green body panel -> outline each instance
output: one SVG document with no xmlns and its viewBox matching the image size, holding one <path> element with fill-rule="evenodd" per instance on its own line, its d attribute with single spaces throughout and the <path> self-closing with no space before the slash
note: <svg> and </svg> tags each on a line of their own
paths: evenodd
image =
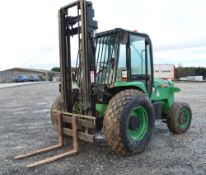
<svg viewBox="0 0 206 175">
<path fill-rule="evenodd" d="M 162 108 L 163 112 L 167 113 L 174 102 L 174 93 L 176 92 L 180 92 L 180 89 L 176 87 L 174 87 L 174 83 L 172 81 L 160 79 L 155 79 L 154 82 L 154 84 L 152 92 L 150 99 L 153 102 L 161 102 L 162 104 Z M 123 82 L 115 82 L 113 88 L 120 88 L 125 87 L 123 88 L 127 89 L 127 87 L 133 87 L 143 92 L 148 96 L 148 93 L 143 82 L 127 82 L 121 81 Z M 99 112 L 101 118 L 104 117 L 105 112 L 106 110 L 107 104 L 96 104 L 96 111 Z"/>
<path fill-rule="evenodd" d="M 133 87 L 143 92 L 147 95 L 148 95 L 148 93 L 143 82 L 133 82 L 119 81 L 120 82 L 115 82 L 114 85 L 115 88 L 122 87 Z"/>
<path fill-rule="evenodd" d="M 147 95 L 148 95 L 147 91 L 143 82 L 131 82 L 117 81 L 119 82 L 115 82 L 114 85 L 113 89 L 116 88 L 122 88 L 133 87 L 143 92 Z M 102 118 L 103 118 L 106 110 L 107 104 L 101 104 L 97 103 L 96 106 L 96 110 L 99 114 L 99 117 Z"/>
<path fill-rule="evenodd" d="M 160 102 L 164 105 L 162 105 L 163 112 L 167 113 L 174 102 L 174 93 L 176 92 L 180 92 L 180 89 L 176 87 L 174 87 L 174 83 L 172 81 L 161 79 L 154 79 L 154 84 L 152 92 L 150 99 L 153 102 Z M 114 85 L 116 88 L 121 87 L 133 87 L 144 92 L 148 97 L 148 93 L 143 82 L 115 82 Z"/>
<path fill-rule="evenodd" d="M 163 105 L 162 106 L 163 112 L 167 113 L 169 110 L 171 106 L 174 102 L 174 93 L 180 91 L 180 89 L 176 87 L 174 87 L 174 83 L 172 81 L 160 79 L 155 79 L 151 97 L 150 98 L 152 102 L 162 102 Z"/>
</svg>

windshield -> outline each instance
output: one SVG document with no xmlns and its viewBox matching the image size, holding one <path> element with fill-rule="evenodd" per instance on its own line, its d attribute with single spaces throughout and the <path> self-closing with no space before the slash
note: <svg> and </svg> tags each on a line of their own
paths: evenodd
<svg viewBox="0 0 206 175">
<path fill-rule="evenodd" d="M 96 40 L 96 50 L 95 54 L 96 64 L 96 83 L 99 84 L 111 84 L 114 74 L 114 66 L 117 56 L 117 35 L 115 34 L 111 34 L 113 35 L 109 35 L 98 37 Z"/>
<path fill-rule="evenodd" d="M 131 74 L 134 75 L 143 75 L 146 73 L 146 69 L 145 52 L 145 38 L 138 36 L 134 35 L 130 35 L 130 42 L 131 58 Z"/>
</svg>

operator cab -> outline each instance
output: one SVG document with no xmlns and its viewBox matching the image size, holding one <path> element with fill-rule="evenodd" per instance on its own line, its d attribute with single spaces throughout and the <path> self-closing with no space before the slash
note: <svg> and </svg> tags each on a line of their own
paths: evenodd
<svg viewBox="0 0 206 175">
<path fill-rule="evenodd" d="M 148 35 L 140 33 L 134 32 L 129 31 L 121 29 L 115 29 L 110 31 L 104 32 L 97 34 L 95 41 L 96 51 L 95 55 L 96 63 L 96 85 L 106 85 L 110 87 L 114 85 L 115 82 L 132 82 L 136 81 L 144 83 L 146 88 L 149 95 L 151 95 L 152 90 L 153 78 L 153 66 L 152 46 L 151 41 Z"/>
</svg>

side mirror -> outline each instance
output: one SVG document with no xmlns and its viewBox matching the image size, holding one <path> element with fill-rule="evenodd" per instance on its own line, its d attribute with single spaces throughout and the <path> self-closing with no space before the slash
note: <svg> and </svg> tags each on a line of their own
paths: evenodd
<svg viewBox="0 0 206 175">
<path fill-rule="evenodd" d="M 123 70 L 122 69 L 121 74 L 122 81 L 127 81 L 128 79 L 127 70 Z"/>
</svg>

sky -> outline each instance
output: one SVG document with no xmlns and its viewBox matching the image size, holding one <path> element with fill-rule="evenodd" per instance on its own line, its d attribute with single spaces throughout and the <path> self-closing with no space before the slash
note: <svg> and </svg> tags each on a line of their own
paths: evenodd
<svg viewBox="0 0 206 175">
<path fill-rule="evenodd" d="M 95 11 L 95 18 L 98 22 L 99 32 L 119 27 L 130 30 L 138 30 L 139 32 L 146 33 L 150 36 L 153 44 L 154 58 L 154 63 L 161 64 L 172 64 L 186 66 L 206 66 L 206 0 L 116 0 L 92 0 Z M 44 69 L 51 69 L 52 67 L 59 66 L 58 24 L 58 8 L 74 1 L 69 0 L 8 0 L 6 1 L 0 0 L 0 70 L 7 69 L 13 67 L 20 67 Z"/>
</svg>

